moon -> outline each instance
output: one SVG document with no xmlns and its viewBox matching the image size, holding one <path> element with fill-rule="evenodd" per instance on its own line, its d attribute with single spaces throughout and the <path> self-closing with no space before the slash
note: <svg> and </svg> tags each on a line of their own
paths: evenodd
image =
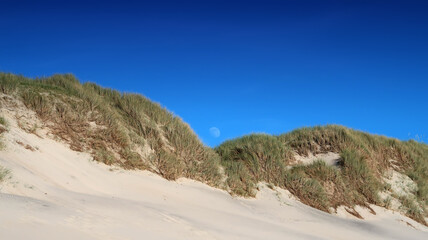
<svg viewBox="0 0 428 240">
<path fill-rule="evenodd" d="M 220 135 L 221 134 L 219 129 L 216 127 L 211 127 L 209 130 L 211 136 L 215 138 L 218 138 Z"/>
</svg>

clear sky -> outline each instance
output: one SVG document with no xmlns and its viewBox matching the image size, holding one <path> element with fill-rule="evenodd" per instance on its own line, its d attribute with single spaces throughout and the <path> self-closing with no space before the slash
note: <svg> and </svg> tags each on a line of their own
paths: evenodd
<svg viewBox="0 0 428 240">
<path fill-rule="evenodd" d="M 161 104 L 185 120 L 207 145 L 214 146 L 225 140 L 254 132 L 280 134 L 298 127 L 325 124 L 340 124 L 353 128 L 403 139 L 414 138 L 428 142 L 428 1 L 284 1 L 232 1 L 104 1 L 8 1 L 0 0 L 0 71 L 16 73 L 31 77 L 46 76 L 56 73 L 73 73 L 83 82 L 89 81 L 123 91 L 140 93 Z"/>
</svg>

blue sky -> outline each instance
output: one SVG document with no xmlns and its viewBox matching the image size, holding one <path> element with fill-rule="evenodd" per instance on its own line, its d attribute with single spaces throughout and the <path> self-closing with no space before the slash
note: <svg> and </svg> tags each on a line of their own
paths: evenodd
<svg viewBox="0 0 428 240">
<path fill-rule="evenodd" d="M 0 1 L 0 71 L 16 73 L 31 77 L 46 76 L 56 73 L 74 73 L 82 82 L 89 81 L 123 91 L 140 93 L 161 104 L 185 120 L 207 145 L 214 146 L 225 140 L 254 132 L 280 134 L 298 127 L 325 124 L 339 124 L 373 133 L 404 139 L 415 138 L 428 142 L 428 1 L 234 1 L 121 1 L 84 1 Z"/>
</svg>

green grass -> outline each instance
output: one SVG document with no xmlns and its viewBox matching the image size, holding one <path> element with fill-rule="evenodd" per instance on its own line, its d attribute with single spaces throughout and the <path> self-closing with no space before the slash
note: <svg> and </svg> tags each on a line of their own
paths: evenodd
<svg viewBox="0 0 428 240">
<path fill-rule="evenodd" d="M 300 167 L 294 168 L 287 172 L 286 176 L 283 181 L 285 182 L 283 187 L 287 189 L 296 196 L 304 203 L 311 206 L 324 211 L 328 212 L 330 207 L 328 194 L 324 188 L 321 181 L 306 174 L 305 169 L 307 167 Z"/>
<path fill-rule="evenodd" d="M 13 93 L 16 89 L 18 84 L 23 78 L 22 76 L 16 76 L 18 75 L 0 73 L 0 92 L 4 93 L 5 94 L 9 94 Z"/>
<path fill-rule="evenodd" d="M 324 161 L 316 161 L 309 165 L 298 165 L 289 170 L 288 175 L 285 181 L 284 187 L 288 189 L 303 202 L 309 205 L 328 212 L 330 207 L 335 208 L 342 205 L 349 206 L 353 206 L 353 203 L 346 185 L 345 181 L 342 176 L 341 171 L 331 166 L 327 166 Z M 320 197 L 315 198 L 311 195 L 315 194 Z"/>
<path fill-rule="evenodd" d="M 0 117 L 0 125 L 4 125 L 2 126 L 7 127 L 7 122 L 5 118 L 1 116 Z"/>
<path fill-rule="evenodd" d="M 286 167 L 292 158 L 291 151 L 287 148 L 275 137 L 263 134 L 254 134 L 226 142 L 216 148 L 217 153 L 222 157 L 221 165 L 222 164 L 228 177 L 227 182 L 232 193 L 245 196 L 255 196 L 255 187 L 258 182 L 263 181 L 271 183 L 280 187 L 286 172 Z"/>
<path fill-rule="evenodd" d="M 374 177 L 373 171 L 369 168 L 364 158 L 358 154 L 355 150 L 346 150 L 342 152 L 341 156 L 343 160 L 343 166 L 341 174 L 346 180 L 346 184 L 347 188 L 351 189 L 357 193 L 355 195 L 359 197 L 354 200 L 356 204 L 364 205 L 365 202 L 376 204 L 380 204 L 378 193 L 382 188 L 381 181 Z"/>
</svg>

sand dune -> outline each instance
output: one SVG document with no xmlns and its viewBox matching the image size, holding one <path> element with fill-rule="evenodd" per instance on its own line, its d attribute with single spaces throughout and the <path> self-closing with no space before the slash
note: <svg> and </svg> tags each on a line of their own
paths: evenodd
<svg viewBox="0 0 428 240">
<path fill-rule="evenodd" d="M 272 190 L 262 183 L 256 199 L 234 198 L 224 191 L 187 179 L 180 179 L 176 182 L 168 181 L 152 173 L 143 171 L 126 171 L 92 161 L 88 154 L 71 151 L 65 144 L 55 141 L 41 133 L 42 138 L 21 130 L 9 115 L 10 131 L 5 134 L 7 150 L 0 152 L 0 164 L 13 172 L 10 178 L 0 186 L 0 239 L 428 239 L 428 229 L 414 221 L 397 213 L 374 206 L 377 216 L 361 210 L 365 220 L 360 220 L 341 211 L 336 215 L 330 215 L 302 204 L 286 191 L 278 189 Z"/>
</svg>

